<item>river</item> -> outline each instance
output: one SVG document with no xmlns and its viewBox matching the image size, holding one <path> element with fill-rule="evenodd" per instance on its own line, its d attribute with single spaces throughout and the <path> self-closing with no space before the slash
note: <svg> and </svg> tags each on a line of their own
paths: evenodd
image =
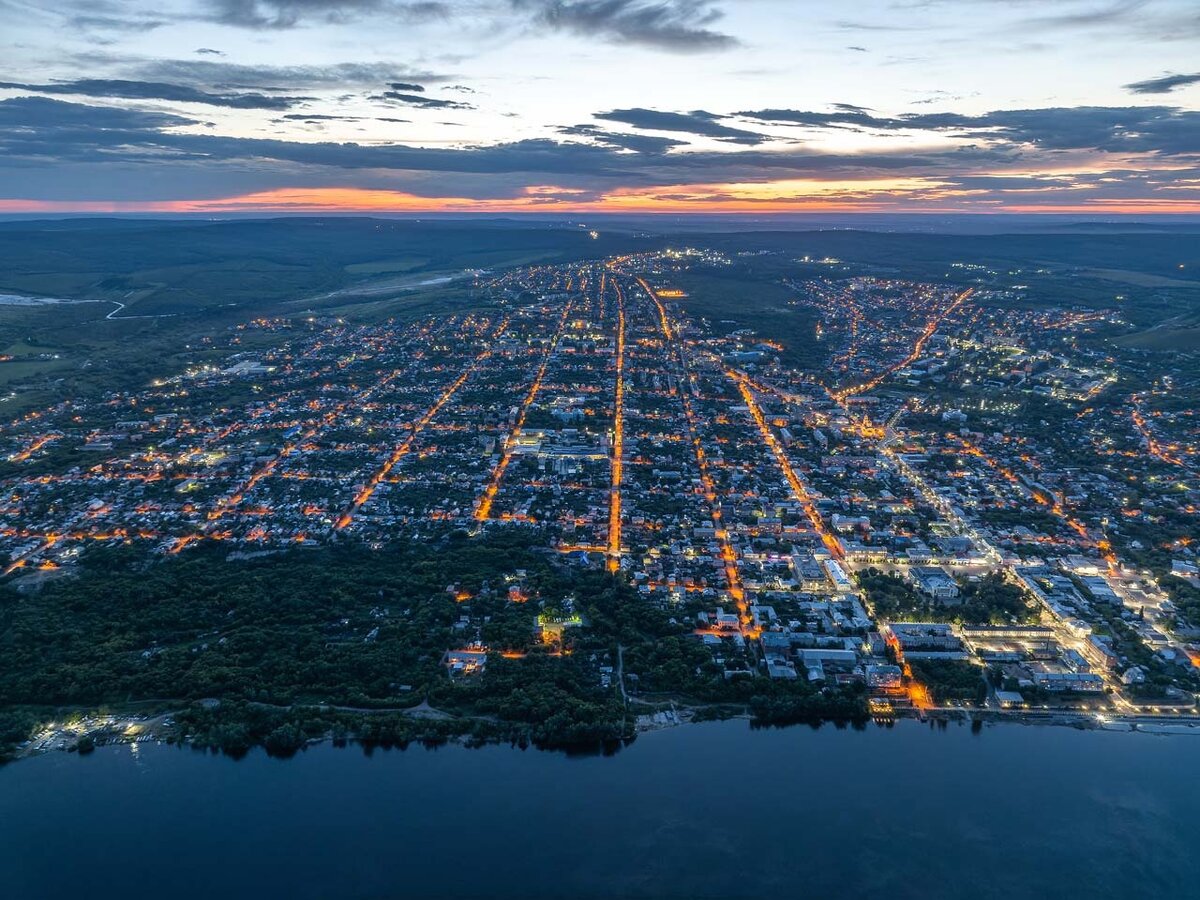
<svg viewBox="0 0 1200 900">
<path fill-rule="evenodd" d="M 929 898 L 1200 896 L 1194 825 L 1200 812 L 1200 739 L 1005 724 L 982 729 L 900 722 L 894 728 L 753 730 L 743 721 L 687 726 L 645 735 L 615 755 L 579 757 L 506 747 L 375 750 L 317 745 L 287 761 L 255 753 L 239 761 L 180 748 L 145 745 L 102 748 L 89 756 L 50 754 L 0 769 L 0 896 L 7 898 L 259 898 L 380 900 L 415 897 Z"/>
</svg>

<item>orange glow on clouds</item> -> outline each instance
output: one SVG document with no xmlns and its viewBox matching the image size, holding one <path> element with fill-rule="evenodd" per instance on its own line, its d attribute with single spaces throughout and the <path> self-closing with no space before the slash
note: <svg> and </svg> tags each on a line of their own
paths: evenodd
<svg viewBox="0 0 1200 900">
<path fill-rule="evenodd" d="M 1164 213 L 1200 214 L 1200 200 L 1161 199 L 1073 201 L 1061 203 L 1009 203 L 950 186 L 933 179 L 915 177 L 835 181 L 801 180 L 715 184 L 709 183 L 639 188 L 623 187 L 595 194 L 576 188 L 547 185 L 530 186 L 512 198 L 427 197 L 399 191 L 343 187 L 283 188 L 213 199 L 150 201 L 91 201 L 0 199 L 0 213 L 282 213 L 393 212 L 397 213 L 644 212 L 750 213 L 983 211 L 1131 214 Z"/>
</svg>

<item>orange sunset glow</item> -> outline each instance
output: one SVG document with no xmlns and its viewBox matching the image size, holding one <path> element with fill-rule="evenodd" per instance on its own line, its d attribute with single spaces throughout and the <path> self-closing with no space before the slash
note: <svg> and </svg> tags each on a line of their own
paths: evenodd
<svg viewBox="0 0 1200 900">
<path fill-rule="evenodd" d="M 1019 213 L 1173 214 L 1200 214 L 1200 200 L 1161 198 L 1133 199 L 1096 199 L 1091 201 L 1035 204 L 966 196 L 914 178 L 862 183 L 781 182 L 681 185 L 650 189 L 620 189 L 581 199 L 586 192 L 550 186 L 531 187 L 517 197 L 489 199 L 449 196 L 419 196 L 407 192 L 346 187 L 284 188 L 209 199 L 149 201 L 80 201 L 0 199 L 0 213 L 90 212 L 95 213 L 354 213 L 496 213 L 549 212 L 574 213 L 785 213 L 918 211 L 954 209 Z"/>
</svg>

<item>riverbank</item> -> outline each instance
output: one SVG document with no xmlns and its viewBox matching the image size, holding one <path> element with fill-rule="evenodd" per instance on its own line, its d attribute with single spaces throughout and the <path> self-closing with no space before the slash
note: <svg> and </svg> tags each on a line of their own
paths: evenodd
<svg viewBox="0 0 1200 900">
<path fill-rule="evenodd" d="M 501 722 L 491 717 L 458 715 L 431 707 L 426 701 L 404 708 L 355 708 L 326 705 L 289 707 L 247 703 L 245 707 L 269 713 L 270 730 L 257 738 L 250 728 L 223 734 L 194 731 L 207 715 L 212 728 L 221 718 L 222 703 L 210 699 L 186 708 L 152 712 L 59 715 L 28 741 L 18 746 L 5 763 L 57 752 L 89 753 L 100 747 L 150 743 L 208 749 L 239 757 L 257 748 L 279 757 L 290 757 L 301 750 L 326 743 L 392 747 L 418 743 L 432 745 L 455 743 L 470 746 L 509 744 L 570 752 L 611 750 L 645 734 L 715 721 L 742 721 L 761 727 L 866 725 L 868 718 L 816 719 L 786 723 L 763 721 L 742 705 L 650 704 L 651 711 L 631 712 L 625 731 L 617 737 L 574 743 L 536 742 L 516 723 Z M 1004 710 L 949 707 L 921 710 L 900 708 L 869 720 L 883 727 L 904 720 L 976 726 L 999 724 L 1070 727 L 1074 729 L 1120 731 L 1152 735 L 1200 736 L 1200 715 L 1117 716 L 1061 710 Z M 318 734 L 304 724 L 331 717 L 334 724 Z"/>
</svg>

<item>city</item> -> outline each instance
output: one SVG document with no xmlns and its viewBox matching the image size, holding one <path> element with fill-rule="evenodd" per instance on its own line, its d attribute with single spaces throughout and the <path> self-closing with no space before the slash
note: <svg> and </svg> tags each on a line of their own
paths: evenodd
<svg viewBox="0 0 1200 900">
<path fill-rule="evenodd" d="M 788 279 L 789 304 L 815 317 L 813 365 L 792 365 L 781 337 L 689 315 L 688 274 L 729 265 L 721 252 L 687 250 L 634 254 L 600 261 L 476 273 L 472 290 L 482 311 L 362 325 L 325 317 L 257 319 L 229 329 L 225 361 L 161 375 L 147 388 L 30 412 L 5 425 L 4 576 L 22 593 L 71 577 L 90 546 L 125 546 L 162 561 L 214 545 L 229 562 L 352 542 L 371 547 L 518 531 L 559 570 L 606 570 L 688 635 L 697 671 L 684 679 L 614 670 L 614 653 L 595 660 L 593 689 L 619 697 L 640 729 L 678 722 L 677 704 L 694 716 L 692 683 L 791 682 L 844 699 L 850 717 L 963 714 L 1169 730 L 1195 718 L 1200 659 L 1196 534 L 1200 422 L 1162 402 L 1179 387 L 1166 375 L 1151 389 L 1125 394 L 1121 384 L 1140 361 L 1101 355 L 1089 334 L 1122 321 L 1115 310 L 1021 308 L 994 291 L 862 276 Z M 525 608 L 526 627 L 491 642 L 473 595 L 487 584 L 450 586 L 460 613 L 440 662 L 455 681 L 485 675 L 490 658 L 570 654 L 586 621 L 569 598 L 546 596 L 514 567 L 504 603 Z M 52 728 L 31 746 L 52 746 Z"/>
</svg>

